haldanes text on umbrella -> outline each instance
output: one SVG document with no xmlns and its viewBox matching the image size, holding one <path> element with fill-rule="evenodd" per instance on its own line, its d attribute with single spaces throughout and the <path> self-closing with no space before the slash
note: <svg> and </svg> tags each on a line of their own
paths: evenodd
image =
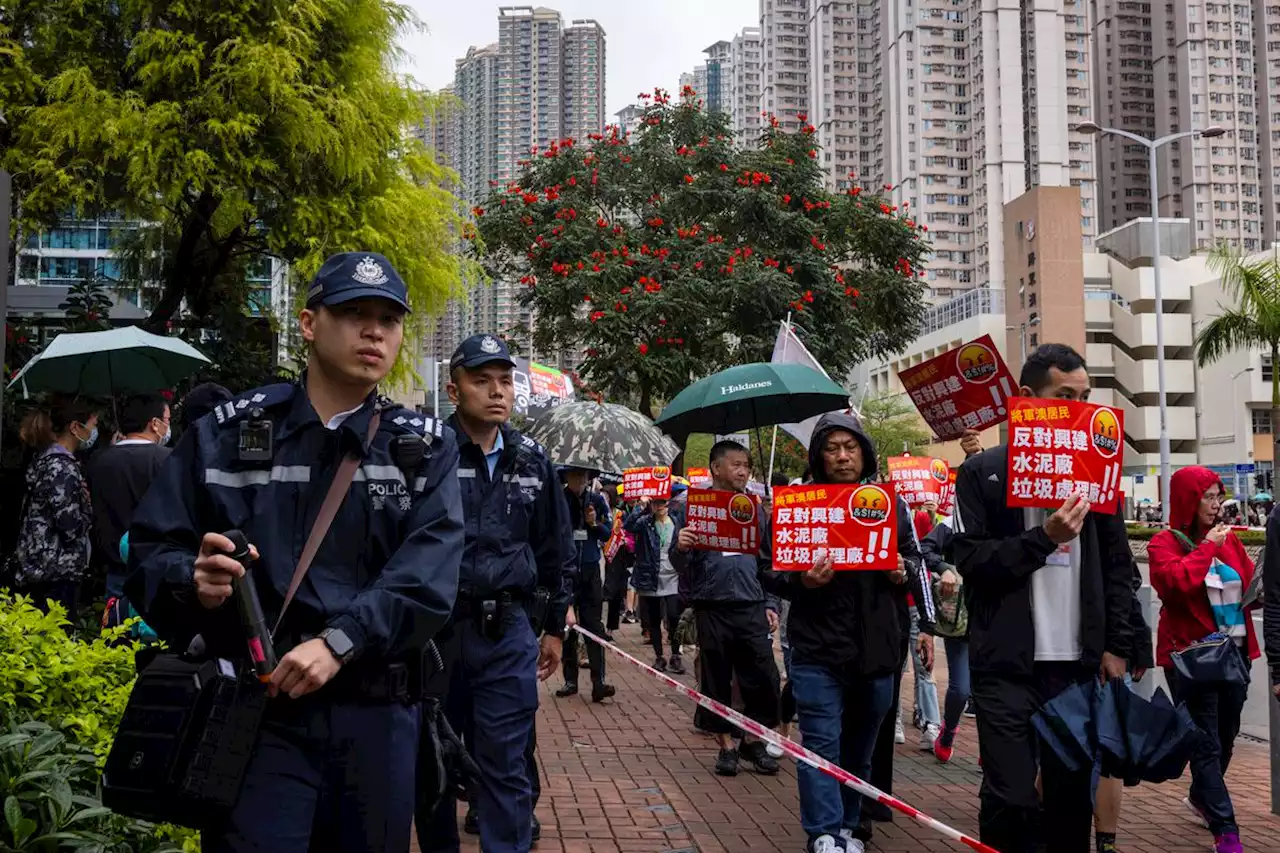
<svg viewBox="0 0 1280 853">
<path fill-rule="evenodd" d="M 760 382 L 725 386 L 721 386 L 721 390 L 722 396 L 727 396 L 736 393 L 772 387 L 773 383 L 771 380 Z"/>
</svg>

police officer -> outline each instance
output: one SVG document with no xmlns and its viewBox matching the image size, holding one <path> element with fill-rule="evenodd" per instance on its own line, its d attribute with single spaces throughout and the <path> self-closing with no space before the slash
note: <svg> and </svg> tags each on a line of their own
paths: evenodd
<svg viewBox="0 0 1280 853">
<path fill-rule="evenodd" d="M 465 340 L 451 357 L 448 393 L 457 410 L 451 420 L 461 446 L 458 479 L 462 491 L 466 536 L 457 603 L 450 625 L 438 640 L 449 676 L 445 708 L 454 729 L 464 734 L 482 777 L 472 797 L 482 848 L 487 853 L 528 853 L 534 832 L 530 770 L 527 759 L 538 701 L 538 681 L 548 678 L 560 664 L 563 633 L 575 572 L 568 508 L 555 471 L 539 444 L 506 425 L 514 404 L 513 361 L 504 342 L 486 333 Z M 431 814 L 417 814 L 419 844 L 424 853 L 459 851 L 455 801 L 450 796 Z"/>
<path fill-rule="evenodd" d="M 283 608 L 300 556 L 344 456 L 359 457 L 359 466 L 273 639 L 281 660 L 269 681 L 267 710 L 239 799 L 224 826 L 204 834 L 205 853 L 340 851 L 403 853 L 409 846 L 420 713 L 414 687 L 424 645 L 447 620 L 455 601 L 464 534 L 457 473 L 458 446 L 450 428 L 377 397 L 376 388 L 398 357 L 408 305 L 405 284 L 380 254 L 336 254 L 320 268 L 299 318 L 302 337 L 309 344 L 308 368 L 298 383 L 265 386 L 220 405 L 188 430 L 138 508 L 130 532 L 132 574 L 126 591 L 152 627 L 173 647 L 202 646 L 218 657 L 242 657 L 247 643 L 231 597 L 233 580 L 245 574 L 222 530 L 241 529 L 257 555 L 250 575 L 271 625 Z"/>
</svg>

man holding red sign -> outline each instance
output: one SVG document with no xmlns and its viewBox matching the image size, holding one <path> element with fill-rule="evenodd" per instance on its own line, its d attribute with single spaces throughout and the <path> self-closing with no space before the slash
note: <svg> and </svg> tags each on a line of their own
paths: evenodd
<svg viewBox="0 0 1280 853">
<path fill-rule="evenodd" d="M 906 650 L 901 645 L 906 635 L 905 591 L 909 580 L 926 631 L 932 626 L 934 614 L 929 583 L 921 583 L 920 557 L 907 505 L 888 488 L 863 481 L 877 470 L 875 449 L 855 415 L 829 414 L 818 422 L 809 451 L 813 485 L 780 493 L 773 509 L 780 528 L 784 511 L 806 508 L 809 528 L 825 530 L 828 546 L 810 544 L 805 550 L 816 559 L 808 570 L 778 575 L 776 592 L 791 601 L 789 636 L 792 652 L 792 685 L 804 744 L 818 754 L 889 791 L 892 764 L 886 768 L 888 778 L 875 782 L 871 763 L 887 719 L 889 724 L 887 745 L 892 754 L 894 708 Z M 802 826 L 808 836 L 808 853 L 862 853 L 871 828 L 862 825 L 862 797 L 812 767 L 798 766 Z M 877 538 L 873 547 L 848 547 L 852 534 L 839 528 L 871 525 Z M 886 569 L 878 536 L 885 521 L 892 521 L 895 546 Z M 921 655 L 932 666 L 932 636 L 921 635 Z M 813 511 L 825 509 L 826 527 L 813 524 Z M 799 550 L 785 543 L 775 544 L 776 555 L 786 549 Z M 839 494 L 848 507 L 836 506 L 834 495 Z M 803 502 L 787 502 L 800 491 Z M 838 509 L 839 521 L 830 519 Z"/>
<path fill-rule="evenodd" d="M 1036 813 L 1044 802 L 1042 835 L 1050 853 L 1077 853 L 1088 849 L 1092 815 L 1090 772 L 1072 773 L 1050 748 L 1039 749 L 1031 718 L 1041 705 L 1073 685 L 1097 678 L 1123 678 L 1133 647 L 1131 622 L 1133 565 L 1122 516 L 1093 513 L 1088 499 L 1072 492 L 1055 510 L 1010 508 L 1008 501 L 1010 446 L 998 446 L 968 458 L 958 473 L 953 521 L 955 562 L 968 591 L 972 696 L 976 709 L 984 777 L 980 797 L 980 840 L 1006 853 L 1023 853 L 1036 847 Z M 1055 401 L 1086 401 L 1091 383 L 1084 359 L 1066 345 L 1046 344 L 1028 357 L 1020 376 L 1021 395 Z M 1043 797 L 1036 794 L 1038 757 Z"/>
</svg>

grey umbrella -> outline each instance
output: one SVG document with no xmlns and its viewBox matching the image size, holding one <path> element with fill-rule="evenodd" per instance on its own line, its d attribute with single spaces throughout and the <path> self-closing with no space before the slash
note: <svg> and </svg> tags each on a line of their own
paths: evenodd
<svg viewBox="0 0 1280 853">
<path fill-rule="evenodd" d="M 532 424 L 526 433 L 544 446 L 550 460 L 556 465 L 588 469 L 605 473 L 622 474 L 626 469 L 670 465 L 680 451 L 678 446 L 649 420 L 639 413 L 619 405 L 586 401 L 561 405 L 549 411 Z"/>
</svg>

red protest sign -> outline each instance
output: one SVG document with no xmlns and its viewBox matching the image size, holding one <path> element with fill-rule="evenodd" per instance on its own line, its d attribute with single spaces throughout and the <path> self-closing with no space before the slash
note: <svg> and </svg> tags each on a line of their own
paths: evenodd
<svg viewBox="0 0 1280 853">
<path fill-rule="evenodd" d="M 694 548 L 702 550 L 756 554 L 760 548 L 759 529 L 759 503 L 753 496 L 733 492 L 692 488 L 687 492 L 687 527 L 698 535 Z"/>
<path fill-rule="evenodd" d="M 1007 506 L 1056 509 L 1073 494 L 1083 494 L 1096 512 L 1113 513 L 1117 505 L 1123 456 L 1123 414 L 1121 410 L 1079 402 L 1014 397 L 1009 400 L 1009 435 L 1007 483 Z"/>
<path fill-rule="evenodd" d="M 948 476 L 948 483 L 943 489 L 938 502 L 938 511 L 940 515 L 945 516 L 953 515 L 954 509 L 955 486 L 957 473 L 955 469 L 950 469 Z"/>
<path fill-rule="evenodd" d="M 713 483 L 709 468 L 694 467 L 687 469 L 686 473 L 690 486 L 696 489 L 710 489 Z"/>
<path fill-rule="evenodd" d="M 624 472 L 623 483 L 624 499 L 631 500 L 646 498 L 666 500 L 670 498 L 672 486 L 670 468 L 663 466 L 658 467 L 629 469 Z"/>
<path fill-rule="evenodd" d="M 898 568 L 896 501 L 893 487 L 889 485 L 852 484 L 777 487 L 774 492 L 773 515 L 773 569 L 807 571 L 815 564 L 820 551 L 825 550 L 832 556 L 835 570 L 892 570 Z"/>
<path fill-rule="evenodd" d="M 965 429 L 983 430 L 1000 422 L 1007 413 L 1006 400 L 1017 393 L 1017 385 L 989 335 L 985 335 L 923 363 L 899 371 L 899 379 L 926 421 L 940 440 L 958 439 Z"/>
<path fill-rule="evenodd" d="M 625 533 L 622 524 L 623 517 L 621 512 L 615 512 L 611 535 L 605 546 L 605 557 L 607 561 L 611 561 L 615 558 L 625 541 Z"/>
<path fill-rule="evenodd" d="M 950 469 L 946 461 L 939 458 L 904 456 L 890 457 L 887 461 L 890 482 L 894 485 L 895 489 L 908 505 L 914 508 L 929 502 L 940 503 L 943 491 L 947 485 Z"/>
</svg>

